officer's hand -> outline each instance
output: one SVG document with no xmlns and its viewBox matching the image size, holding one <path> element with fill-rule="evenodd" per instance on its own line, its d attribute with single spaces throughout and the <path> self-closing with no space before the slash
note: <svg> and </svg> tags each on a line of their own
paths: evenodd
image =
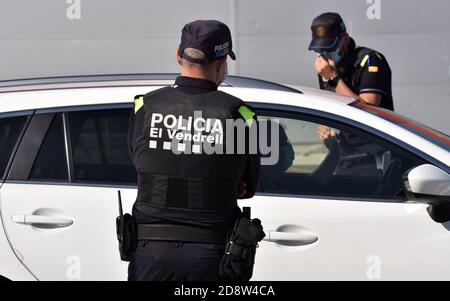
<svg viewBox="0 0 450 301">
<path fill-rule="evenodd" d="M 335 64 L 332 60 L 325 60 L 322 56 L 318 56 L 315 62 L 315 64 L 316 72 L 321 75 L 321 76 L 327 80 L 328 80 L 337 76 L 337 72 Z"/>
<path fill-rule="evenodd" d="M 327 126 L 321 125 L 319 125 L 317 129 L 317 133 L 320 140 L 323 141 L 335 136 L 337 135 L 336 131 Z"/>
<path fill-rule="evenodd" d="M 244 197 L 247 193 L 246 187 L 247 185 L 244 181 L 240 181 L 239 184 L 238 198 L 239 197 Z"/>
</svg>

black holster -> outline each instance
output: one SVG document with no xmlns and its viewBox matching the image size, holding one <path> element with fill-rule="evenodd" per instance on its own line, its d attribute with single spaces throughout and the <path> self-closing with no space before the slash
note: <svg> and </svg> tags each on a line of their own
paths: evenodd
<svg viewBox="0 0 450 301">
<path fill-rule="evenodd" d="M 120 191 L 118 192 L 119 202 L 119 215 L 116 219 L 116 229 L 117 237 L 119 244 L 119 250 L 120 256 L 122 261 L 130 261 L 136 249 L 137 245 L 137 228 L 135 220 L 132 215 L 127 213 L 123 215 L 122 206 Z"/>
<path fill-rule="evenodd" d="M 229 280 L 248 281 L 250 280 L 253 274 L 253 268 L 255 259 L 256 251 L 258 244 L 265 236 L 261 222 L 259 219 L 251 219 L 248 217 L 243 217 L 236 221 L 234 229 L 229 233 L 226 246 L 225 253 L 221 261 L 219 271 L 220 275 Z"/>
<path fill-rule="evenodd" d="M 137 234 L 135 221 L 133 216 L 127 213 L 125 215 L 117 217 L 116 222 L 117 237 L 119 242 L 119 248 L 120 256 L 122 261 L 130 261 L 134 252 L 135 252 L 137 244 Z"/>
</svg>

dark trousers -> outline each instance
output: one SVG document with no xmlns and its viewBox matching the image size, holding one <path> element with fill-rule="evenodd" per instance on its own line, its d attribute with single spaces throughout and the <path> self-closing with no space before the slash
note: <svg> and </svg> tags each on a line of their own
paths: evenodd
<svg viewBox="0 0 450 301">
<path fill-rule="evenodd" d="M 193 243 L 154 241 L 145 241 L 139 241 L 136 251 L 128 267 L 128 281 L 219 281 L 223 280 L 219 274 L 219 265 L 225 251 L 225 245 L 220 245 Z"/>
</svg>

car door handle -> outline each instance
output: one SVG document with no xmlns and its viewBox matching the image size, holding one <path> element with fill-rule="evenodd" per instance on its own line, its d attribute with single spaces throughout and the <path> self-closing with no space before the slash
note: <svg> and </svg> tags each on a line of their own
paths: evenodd
<svg viewBox="0 0 450 301">
<path fill-rule="evenodd" d="M 50 226 L 51 228 L 58 227 L 67 227 L 73 224 L 73 220 L 68 219 L 64 218 L 51 216 L 35 215 L 28 215 L 12 215 L 12 221 L 19 224 L 32 225 L 38 227 L 48 228 Z"/>
<path fill-rule="evenodd" d="M 287 242 L 305 244 L 310 244 L 314 243 L 318 240 L 318 236 L 312 233 L 306 232 L 287 232 L 271 231 L 267 231 L 266 236 L 264 239 L 266 241 L 280 243 Z"/>
</svg>

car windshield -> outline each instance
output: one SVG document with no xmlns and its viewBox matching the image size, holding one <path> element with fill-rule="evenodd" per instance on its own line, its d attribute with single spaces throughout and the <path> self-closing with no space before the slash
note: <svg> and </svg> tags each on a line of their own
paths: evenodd
<svg viewBox="0 0 450 301">
<path fill-rule="evenodd" d="M 398 125 L 438 145 L 448 151 L 450 151 L 450 136 L 417 122 L 386 109 L 380 108 L 363 102 L 359 100 L 351 104 L 353 106 L 375 115 Z"/>
</svg>

